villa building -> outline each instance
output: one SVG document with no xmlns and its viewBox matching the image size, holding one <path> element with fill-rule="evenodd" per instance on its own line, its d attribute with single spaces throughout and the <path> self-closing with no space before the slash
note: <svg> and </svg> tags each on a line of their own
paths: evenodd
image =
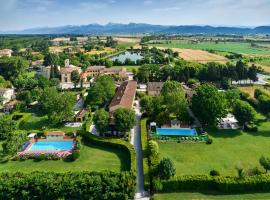
<svg viewBox="0 0 270 200">
<path fill-rule="evenodd" d="M 69 59 L 66 59 L 65 62 L 65 67 L 60 69 L 61 81 L 61 83 L 72 83 L 71 77 L 71 73 L 74 71 L 78 71 L 79 75 L 81 72 L 81 68 L 70 64 L 69 61 Z"/>
<path fill-rule="evenodd" d="M 86 71 L 81 74 L 81 78 L 82 78 L 84 82 L 88 82 L 87 78 L 90 77 L 96 77 L 101 75 L 118 76 L 121 80 L 125 80 L 127 77 L 127 72 L 126 68 L 107 68 L 104 66 L 91 66 L 87 68 Z"/>
<path fill-rule="evenodd" d="M 0 57 L 11 57 L 13 52 L 11 49 L 1 49 L 0 52 Z"/>
<path fill-rule="evenodd" d="M 126 81 L 121 84 L 116 93 L 109 106 L 109 112 L 112 113 L 119 108 L 125 108 L 132 109 L 133 104 L 135 99 L 137 84 L 137 82 L 135 81 Z"/>
<path fill-rule="evenodd" d="M 162 87 L 163 89 L 164 82 L 148 82 L 147 85 L 147 94 L 151 96 L 159 96 L 161 93 Z"/>
<path fill-rule="evenodd" d="M 1 101 L 0 103 L 3 105 L 9 102 L 14 99 L 15 99 L 15 92 L 14 88 L 0 88 L 0 95 Z"/>
</svg>

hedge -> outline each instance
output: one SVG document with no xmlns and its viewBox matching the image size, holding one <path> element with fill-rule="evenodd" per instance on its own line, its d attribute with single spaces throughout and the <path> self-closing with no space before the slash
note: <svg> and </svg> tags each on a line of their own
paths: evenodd
<svg viewBox="0 0 270 200">
<path fill-rule="evenodd" d="M 106 172 L 71 172 L 65 173 L 43 172 L 21 173 L 4 173 L 0 174 L 0 199 L 22 199 L 26 200 L 41 199 L 78 199 L 101 200 L 126 200 L 134 197 L 134 190 L 136 183 L 132 173 L 126 172 L 117 173 L 104 171 Z"/>
<path fill-rule="evenodd" d="M 89 141 L 93 143 L 94 144 L 101 146 L 105 146 L 122 149 L 123 150 L 127 152 L 129 156 L 129 160 L 126 162 L 130 163 L 130 171 L 135 173 L 136 175 L 136 156 L 134 148 L 131 144 L 123 140 L 119 139 L 110 138 L 104 137 L 98 137 L 88 132 L 87 132 L 83 131 L 85 132 L 78 133 L 81 134 L 84 139 Z"/>
<path fill-rule="evenodd" d="M 144 181 L 144 185 L 145 189 L 149 189 L 150 185 L 149 167 L 148 162 L 148 139 L 147 134 L 148 136 L 147 127 L 147 118 L 143 118 L 142 120 L 141 118 L 141 141 L 142 145 L 143 161 L 143 165 Z"/>
<path fill-rule="evenodd" d="M 189 190 L 201 191 L 204 190 L 215 190 L 220 192 L 229 193 L 239 193 L 248 191 L 251 192 L 270 192 L 270 175 L 266 174 L 262 174 L 264 175 L 248 176 L 242 179 L 236 177 L 214 176 L 216 177 L 205 175 L 193 175 L 177 177 L 166 181 L 162 181 L 163 188 L 161 192 L 175 192 Z"/>
</svg>

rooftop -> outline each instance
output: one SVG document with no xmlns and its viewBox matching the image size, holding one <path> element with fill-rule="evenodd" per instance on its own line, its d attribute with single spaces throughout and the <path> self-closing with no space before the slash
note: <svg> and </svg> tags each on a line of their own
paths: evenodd
<svg viewBox="0 0 270 200">
<path fill-rule="evenodd" d="M 147 90 L 150 91 L 160 91 L 162 88 L 164 84 L 164 82 L 148 82 L 147 85 Z"/>
<path fill-rule="evenodd" d="M 55 135 L 58 136 L 64 136 L 65 134 L 65 132 L 61 131 L 50 131 L 45 134 L 48 136 L 54 135 L 55 137 Z"/>
<path fill-rule="evenodd" d="M 114 97 L 109 106 L 109 108 L 119 105 L 126 108 L 132 108 L 134 98 L 136 93 L 137 83 L 136 81 L 125 81 L 127 82 L 123 82 L 118 89 Z"/>
</svg>

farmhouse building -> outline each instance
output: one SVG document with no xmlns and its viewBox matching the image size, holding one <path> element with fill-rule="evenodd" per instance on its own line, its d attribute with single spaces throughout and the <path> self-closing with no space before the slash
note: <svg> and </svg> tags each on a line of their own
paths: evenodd
<svg viewBox="0 0 270 200">
<path fill-rule="evenodd" d="M 151 96 L 159 96 L 161 93 L 162 87 L 163 89 L 164 82 L 148 82 L 147 85 L 147 94 Z"/>
<path fill-rule="evenodd" d="M 9 102 L 13 99 L 15 98 L 15 92 L 13 88 L 0 88 L 0 92 L 1 104 L 3 105 Z"/>
<path fill-rule="evenodd" d="M 81 74 L 81 77 L 84 82 L 85 82 L 89 81 L 86 79 L 89 77 L 95 77 L 103 75 L 116 76 L 118 76 L 121 80 L 125 80 L 127 77 L 127 72 L 126 68 L 107 68 L 104 66 L 91 66 L 87 68 L 85 72 Z"/>
<path fill-rule="evenodd" d="M 137 84 L 137 82 L 135 81 L 127 81 L 123 82 L 117 90 L 117 91 L 109 106 L 109 110 L 111 114 L 112 113 L 119 108 L 125 108 L 132 109 L 133 104 L 135 99 Z"/>
<path fill-rule="evenodd" d="M 61 77 L 61 83 L 72 83 L 71 77 L 71 73 L 74 71 L 78 71 L 79 75 L 81 72 L 81 68 L 79 67 L 77 67 L 73 65 L 69 64 L 69 59 L 66 59 L 65 62 L 65 66 L 63 69 L 62 67 L 60 71 Z"/>
<path fill-rule="evenodd" d="M 13 52 L 11 49 L 1 49 L 0 52 L 0 57 L 11 57 Z"/>
</svg>

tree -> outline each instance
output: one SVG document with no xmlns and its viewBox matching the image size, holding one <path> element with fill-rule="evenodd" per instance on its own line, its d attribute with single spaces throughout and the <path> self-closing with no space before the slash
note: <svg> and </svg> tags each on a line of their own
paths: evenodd
<svg viewBox="0 0 270 200">
<path fill-rule="evenodd" d="M 86 99 L 86 102 L 93 108 L 95 108 L 103 106 L 111 100 L 115 93 L 115 86 L 112 77 L 108 76 L 101 76 L 97 78 L 95 83 L 93 86 L 89 88 L 88 95 Z"/>
<path fill-rule="evenodd" d="M 28 69 L 29 63 L 29 62 L 23 58 L 22 57 L 18 57 L 12 56 L 14 57 L 4 57 L 0 58 L 0 75 L 4 77 L 6 79 L 4 80 L 9 80 L 13 81 L 20 75 L 21 75 L 26 72 L 27 67 Z"/>
<path fill-rule="evenodd" d="M 266 174 L 269 169 L 270 171 L 270 158 L 269 158 L 262 156 L 259 160 L 259 161 L 261 165 L 265 170 Z"/>
<path fill-rule="evenodd" d="M 184 93 L 184 91 L 181 84 L 179 82 L 175 81 L 166 81 L 163 86 L 161 92 L 162 95 L 165 96 L 168 94 L 176 92 L 179 92 Z"/>
<path fill-rule="evenodd" d="M 74 84 L 74 88 L 76 88 L 77 85 L 80 81 L 80 75 L 78 71 L 76 70 L 75 70 L 71 72 L 71 80 Z"/>
<path fill-rule="evenodd" d="M 3 152 L 7 154 L 11 154 L 11 155 L 16 153 L 21 149 L 23 144 L 28 140 L 27 136 L 25 132 L 18 132 L 9 135 L 6 140 L 2 145 L 3 149 Z"/>
<path fill-rule="evenodd" d="M 50 78 L 56 78 L 60 75 L 59 74 L 57 66 L 59 63 L 59 56 L 56 54 L 51 53 L 47 53 L 44 58 L 44 65 L 47 66 L 51 66 L 50 74 Z"/>
<path fill-rule="evenodd" d="M 58 91 L 54 88 L 46 88 L 43 93 L 41 99 L 40 97 L 40 102 L 42 106 L 43 111 L 47 114 L 49 119 L 52 123 L 53 124 L 58 124 L 64 121 L 65 120 L 70 120 L 73 116 L 74 115 L 73 110 L 76 100 L 75 96 L 70 93 L 58 93 Z"/>
<path fill-rule="evenodd" d="M 227 90 L 225 93 L 226 98 L 228 103 L 230 107 L 234 107 L 232 106 L 234 105 L 236 101 L 240 99 L 240 93 L 241 93 L 239 89 L 229 89 L 231 90 Z"/>
<path fill-rule="evenodd" d="M 203 125 L 207 125 L 214 126 L 216 125 L 220 118 L 224 117 L 227 113 L 227 102 L 224 93 L 218 91 L 216 87 L 207 83 L 196 88 L 196 93 L 192 98 L 192 109 L 194 113 L 198 118 Z"/>
<path fill-rule="evenodd" d="M 249 123 L 254 122 L 256 114 L 256 112 L 254 108 L 247 102 L 241 100 L 237 100 L 234 104 L 233 111 L 233 113 L 235 117 L 238 121 L 240 125 L 244 125 Z"/>
<path fill-rule="evenodd" d="M 2 115 L 0 118 L 0 139 L 7 139 L 11 134 L 15 129 L 16 131 L 16 124 L 14 120 L 10 119 L 10 117 L 6 115 Z"/>
<path fill-rule="evenodd" d="M 108 130 L 110 117 L 108 112 L 104 109 L 100 109 L 96 111 L 94 116 L 93 121 L 95 125 L 96 128 L 100 134 L 103 134 Z"/>
<path fill-rule="evenodd" d="M 125 133 L 129 131 L 135 124 L 136 120 L 135 113 L 133 110 L 125 108 L 120 108 L 116 110 L 114 114 L 115 124 L 116 129 L 121 132 Z"/>
<path fill-rule="evenodd" d="M 258 81 L 257 72 L 258 71 L 257 68 L 253 63 L 251 67 L 249 67 L 248 72 L 248 78 L 253 81 L 253 82 Z"/>
<path fill-rule="evenodd" d="M 176 170 L 173 163 L 171 159 L 167 158 L 163 158 L 160 162 L 158 166 L 158 176 L 162 179 L 168 180 L 169 179 L 175 175 L 176 174 Z"/>
</svg>

